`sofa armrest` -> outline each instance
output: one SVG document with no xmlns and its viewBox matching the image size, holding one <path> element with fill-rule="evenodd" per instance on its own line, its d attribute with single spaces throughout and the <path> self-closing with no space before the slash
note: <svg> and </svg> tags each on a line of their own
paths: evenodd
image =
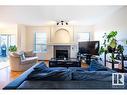
<svg viewBox="0 0 127 95">
<path fill-rule="evenodd" d="M 37 54 L 32 51 L 27 51 L 23 53 L 26 55 L 24 56 L 29 57 L 35 57 L 36 55 Z"/>
<path fill-rule="evenodd" d="M 11 57 L 20 58 L 20 54 L 19 54 L 15 52 L 11 53 L 8 55 Z"/>
<path fill-rule="evenodd" d="M 35 67 L 39 64 L 37 64 L 33 66 L 22 74 L 17 78 L 13 81 L 3 88 L 3 89 L 7 90 L 5 89 L 16 89 L 22 84 L 29 74 L 33 71 L 34 67 Z"/>
</svg>

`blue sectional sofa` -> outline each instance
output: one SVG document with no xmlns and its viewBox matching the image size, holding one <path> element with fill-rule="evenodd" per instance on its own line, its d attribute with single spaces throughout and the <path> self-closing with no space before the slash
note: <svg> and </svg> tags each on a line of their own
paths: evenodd
<svg viewBox="0 0 127 95">
<path fill-rule="evenodd" d="M 88 68 L 86 69 L 79 67 L 71 67 L 67 68 L 61 67 L 52 67 L 50 68 L 46 66 L 44 62 L 37 64 L 29 69 L 16 79 L 10 83 L 5 87 L 3 89 L 125 89 L 127 88 L 126 81 L 124 87 L 116 87 L 114 88 L 112 85 L 112 73 L 116 73 L 116 72 L 110 69 L 105 67 L 101 64 L 99 63 L 95 60 L 93 60 Z M 125 75 L 125 80 L 127 79 Z"/>
</svg>

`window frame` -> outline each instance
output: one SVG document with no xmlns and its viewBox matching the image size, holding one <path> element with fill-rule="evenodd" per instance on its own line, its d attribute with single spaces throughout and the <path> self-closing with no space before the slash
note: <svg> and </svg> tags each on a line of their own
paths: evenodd
<svg viewBox="0 0 127 95">
<path fill-rule="evenodd" d="M 77 35 L 77 42 L 82 42 L 84 41 L 79 41 L 78 37 L 78 33 L 88 33 L 89 35 L 89 39 L 87 40 L 83 40 L 86 41 L 90 41 L 90 34 L 92 33 L 88 32 L 78 32 Z"/>
<path fill-rule="evenodd" d="M 35 32 L 34 35 L 34 52 L 37 53 L 46 53 L 47 51 L 47 33 L 45 32 Z M 36 37 L 37 33 L 45 33 L 46 35 L 46 43 L 44 44 L 45 43 L 39 44 L 37 44 L 37 35 Z M 46 50 L 45 51 L 43 50 L 37 50 L 37 45 L 39 45 L 46 46 Z"/>
</svg>

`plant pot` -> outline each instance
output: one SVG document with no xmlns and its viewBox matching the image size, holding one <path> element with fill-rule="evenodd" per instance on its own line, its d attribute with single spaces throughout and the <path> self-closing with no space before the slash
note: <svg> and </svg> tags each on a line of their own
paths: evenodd
<svg viewBox="0 0 127 95">
<path fill-rule="evenodd" d="M 113 48 L 109 46 L 108 45 L 108 49 L 107 47 L 109 53 L 115 52 L 115 48 Z"/>
</svg>

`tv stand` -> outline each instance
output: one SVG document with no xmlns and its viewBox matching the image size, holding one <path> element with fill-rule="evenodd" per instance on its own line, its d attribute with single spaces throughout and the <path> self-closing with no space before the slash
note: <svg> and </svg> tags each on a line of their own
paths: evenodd
<svg viewBox="0 0 127 95">
<path fill-rule="evenodd" d="M 96 55 L 86 54 L 78 54 L 77 57 L 80 61 L 84 60 L 89 66 L 92 58 L 93 59 L 98 60 L 99 58 L 100 57 Z"/>
<path fill-rule="evenodd" d="M 63 60 L 58 59 L 54 58 L 52 58 L 49 62 L 49 67 L 81 67 L 81 65 L 80 61 L 76 58 L 71 58 Z"/>
</svg>

